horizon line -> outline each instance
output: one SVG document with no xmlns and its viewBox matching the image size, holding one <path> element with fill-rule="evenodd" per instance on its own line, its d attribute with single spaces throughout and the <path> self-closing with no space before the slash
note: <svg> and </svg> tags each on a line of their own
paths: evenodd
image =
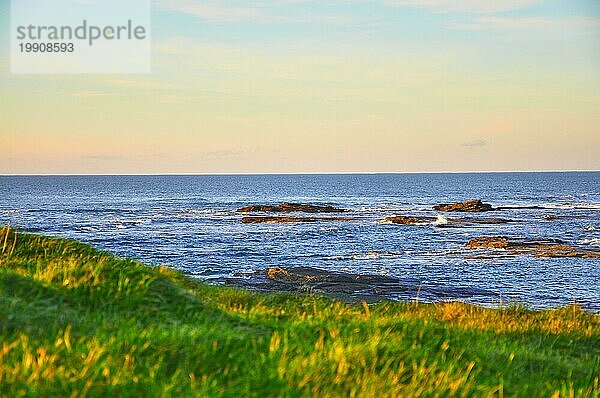
<svg viewBox="0 0 600 398">
<path fill-rule="evenodd" d="M 282 173 L 270 172 L 246 173 L 242 172 L 238 173 L 202 173 L 186 172 L 180 173 L 176 172 L 170 173 L 72 173 L 7 173 L 8 174 L 0 173 L 0 177 L 50 177 L 105 176 L 262 176 L 279 175 L 283 176 L 304 175 L 391 175 L 414 174 L 487 174 L 528 173 L 589 173 L 600 172 L 600 169 L 594 170 L 504 170 L 482 171 L 411 171 L 395 172 L 379 171 L 371 172 L 367 171 L 351 172 L 294 172 Z"/>
</svg>

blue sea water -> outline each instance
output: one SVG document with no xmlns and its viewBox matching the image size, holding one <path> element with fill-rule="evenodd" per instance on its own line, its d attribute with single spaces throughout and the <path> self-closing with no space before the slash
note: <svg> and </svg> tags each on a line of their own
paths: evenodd
<svg viewBox="0 0 600 398">
<path fill-rule="evenodd" d="M 332 270 L 397 276 L 405 283 L 427 288 L 438 293 L 418 297 L 422 301 L 459 300 L 488 306 L 515 301 L 536 308 L 558 307 L 575 301 L 593 312 L 600 312 L 600 260 L 575 258 L 536 258 L 529 256 L 476 256 L 465 248 L 466 241 L 479 236 L 500 236 L 535 238 L 556 238 L 583 249 L 598 249 L 600 245 L 600 172 L 573 172 L 566 173 L 392 174 L 358 175 L 242 175 L 196 176 L 0 176 L 0 222 L 53 236 L 75 238 L 119 255 L 137 258 L 151 264 L 163 264 L 183 271 L 194 277 L 211 280 L 265 269 L 272 266 L 308 266 Z M 509 206 L 513 209 L 466 216 L 508 218 L 519 222 L 495 225 L 466 225 L 462 228 L 441 228 L 433 224 L 407 226 L 380 223 L 388 215 L 438 216 L 431 208 L 435 204 L 478 198 L 497 206 Z M 237 208 L 251 204 L 278 204 L 285 201 L 332 205 L 352 210 L 345 216 L 357 218 L 351 221 L 286 224 L 242 224 Z M 410 300 L 417 298 L 412 291 L 391 299 Z M 550 222 L 544 218 L 551 215 L 557 217 Z"/>
</svg>

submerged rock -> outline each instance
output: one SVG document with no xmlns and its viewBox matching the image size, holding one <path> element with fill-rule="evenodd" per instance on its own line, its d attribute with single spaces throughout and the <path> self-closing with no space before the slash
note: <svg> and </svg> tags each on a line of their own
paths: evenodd
<svg viewBox="0 0 600 398">
<path fill-rule="evenodd" d="M 289 217 L 267 216 L 251 216 L 247 217 L 243 217 L 241 221 L 244 223 L 252 224 L 263 223 L 292 223 L 309 222 L 313 222 L 317 221 L 317 218 L 309 217 Z"/>
<path fill-rule="evenodd" d="M 471 249 L 482 248 L 505 249 L 507 248 L 509 243 L 508 238 L 504 237 L 479 237 L 481 238 L 476 238 L 470 241 L 466 245 L 466 247 Z"/>
<path fill-rule="evenodd" d="M 495 209 L 496 210 L 547 210 L 545 207 L 537 205 L 524 206 L 514 205 L 507 205 L 505 206 L 500 206 Z"/>
<path fill-rule="evenodd" d="M 298 267 L 285 269 L 281 267 L 273 267 L 267 269 L 267 278 L 276 282 L 288 284 L 303 284 L 328 283 L 335 282 L 339 284 L 349 284 L 352 289 L 369 284 L 377 284 L 381 286 L 391 283 L 395 285 L 399 283 L 399 278 L 379 275 L 371 275 L 351 274 L 332 271 L 321 270 L 316 268 L 306 267 Z"/>
<path fill-rule="evenodd" d="M 411 225 L 417 224 L 430 223 L 436 220 L 435 218 L 431 217 L 425 217 L 403 216 L 391 216 L 385 218 L 385 222 L 396 224 Z"/>
<path fill-rule="evenodd" d="M 517 255 L 527 254 L 536 257 L 567 257 L 590 258 L 600 258 L 600 250 L 592 249 L 581 249 L 573 247 L 557 239 L 537 239 L 531 240 L 515 238 L 499 237 L 480 237 L 467 242 L 466 247 L 470 249 L 502 249 L 506 254 Z"/>
<path fill-rule="evenodd" d="M 242 223 L 254 224 L 263 223 L 302 223 L 306 222 L 333 221 L 350 221 L 350 218 L 336 217 L 299 217 L 277 216 L 247 216 L 242 218 Z"/>
<path fill-rule="evenodd" d="M 384 223 L 389 223 L 407 225 L 432 225 L 438 227 L 464 227 L 469 226 L 469 224 L 483 225 L 500 224 L 515 222 L 514 220 L 499 218 L 447 218 L 439 214 L 437 217 L 396 216 L 385 217 Z"/>
<path fill-rule="evenodd" d="M 504 224 L 508 223 L 519 222 L 520 221 L 515 220 L 500 218 L 450 218 L 449 221 L 450 222 L 469 224 Z"/>
<path fill-rule="evenodd" d="M 229 278 L 225 279 L 226 284 L 268 292 L 282 292 L 305 293 L 324 295 L 347 302 L 357 302 L 361 301 L 374 302 L 392 298 L 409 291 L 416 292 L 417 287 L 402 285 L 398 278 L 378 275 L 351 274 L 302 266 L 293 268 L 271 267 L 265 271 L 253 273 L 242 278 Z"/>
<path fill-rule="evenodd" d="M 237 210 L 237 212 L 245 213 L 254 212 L 263 212 L 286 213 L 296 212 L 315 213 L 335 213 L 346 212 L 347 210 L 334 207 L 329 205 L 325 206 L 284 202 L 279 205 L 253 205 L 244 207 Z"/>
<path fill-rule="evenodd" d="M 396 277 L 382 275 L 364 274 L 354 274 L 302 266 L 289 268 L 277 267 L 271 267 L 266 270 L 222 280 L 225 284 L 262 291 L 275 292 L 309 293 L 323 295 L 347 302 L 354 303 L 362 301 L 373 302 L 384 300 L 409 300 L 419 297 L 426 301 L 445 299 L 462 299 L 477 296 L 495 296 L 495 294 L 482 289 L 452 286 L 437 286 L 425 285 L 414 281 L 406 281 Z"/>
<path fill-rule="evenodd" d="M 447 204 L 441 204 L 433 206 L 434 211 L 435 210 L 447 212 L 480 212 L 491 211 L 495 209 L 490 204 L 484 203 L 480 200 L 472 200 L 468 201 L 459 203 Z"/>
</svg>

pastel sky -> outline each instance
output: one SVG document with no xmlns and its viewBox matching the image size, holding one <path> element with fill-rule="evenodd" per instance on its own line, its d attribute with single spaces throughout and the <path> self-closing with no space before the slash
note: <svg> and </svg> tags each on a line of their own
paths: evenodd
<svg viewBox="0 0 600 398">
<path fill-rule="evenodd" d="M 600 0 L 267 0 L 245 1 L 156 0 L 153 12 L 153 72 L 148 75 L 11 75 L 9 69 L 9 2 L 0 0 L 0 174 L 258 173 L 498 171 L 505 170 L 600 170 Z"/>
</svg>

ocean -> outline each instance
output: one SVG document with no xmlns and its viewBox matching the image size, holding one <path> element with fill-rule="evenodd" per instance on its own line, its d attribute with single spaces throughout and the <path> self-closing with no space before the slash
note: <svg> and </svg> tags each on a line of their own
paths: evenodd
<svg viewBox="0 0 600 398">
<path fill-rule="evenodd" d="M 276 267 L 304 266 L 351 273 L 396 276 L 404 283 L 421 288 L 419 300 L 429 302 L 456 300 L 488 306 L 517 302 L 536 309 L 558 307 L 574 302 L 593 312 L 600 312 L 600 258 L 539 258 L 529 255 L 498 253 L 487 255 L 464 248 L 472 238 L 494 236 L 534 239 L 545 238 L 559 239 L 577 248 L 598 250 L 600 246 L 600 172 L 566 172 L 559 173 L 377 174 L 311 175 L 65 176 L 0 176 L 0 222 L 50 236 L 74 238 L 121 256 L 132 257 L 153 265 L 164 265 L 180 270 L 193 277 L 218 283 L 224 279 Z M 243 224 L 237 208 L 255 204 L 278 204 L 286 201 L 330 205 L 351 210 L 343 215 L 350 221 L 267 224 Z M 434 204 L 479 199 L 496 207 L 511 208 L 478 214 L 443 214 L 444 217 L 502 217 L 512 222 L 501 224 L 466 224 L 456 228 L 443 228 L 439 220 L 415 225 L 398 225 L 381 222 L 388 216 L 399 215 L 438 217 L 442 213 L 431 209 Z M 416 300 L 414 289 L 389 298 L 395 300 Z"/>
</svg>

